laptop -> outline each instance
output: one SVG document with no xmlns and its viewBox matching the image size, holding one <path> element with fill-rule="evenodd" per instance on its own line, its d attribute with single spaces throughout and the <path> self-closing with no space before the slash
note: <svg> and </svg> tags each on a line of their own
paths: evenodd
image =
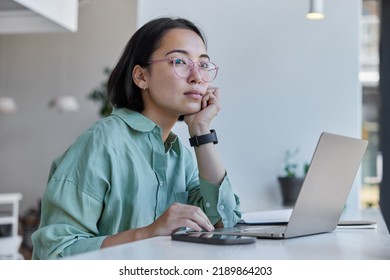
<svg viewBox="0 0 390 280">
<path fill-rule="evenodd" d="M 248 236 L 252 236 L 260 238 L 273 238 L 280 239 L 304 236 L 322 233 L 331 232 L 336 229 L 349 194 L 368 144 L 368 141 L 350 137 L 325 132 L 321 134 L 311 160 L 310 165 L 300 192 L 290 217 L 286 225 L 276 225 L 260 226 L 242 225 L 229 228 L 218 228 L 212 233 Z"/>
</svg>

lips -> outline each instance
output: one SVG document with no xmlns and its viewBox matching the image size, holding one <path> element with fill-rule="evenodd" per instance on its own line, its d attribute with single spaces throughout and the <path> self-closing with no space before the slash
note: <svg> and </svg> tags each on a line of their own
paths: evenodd
<svg viewBox="0 0 390 280">
<path fill-rule="evenodd" d="M 201 99 L 203 97 L 203 93 L 199 91 L 195 90 L 191 91 L 189 91 L 184 93 L 184 95 L 191 97 L 195 99 Z"/>
</svg>

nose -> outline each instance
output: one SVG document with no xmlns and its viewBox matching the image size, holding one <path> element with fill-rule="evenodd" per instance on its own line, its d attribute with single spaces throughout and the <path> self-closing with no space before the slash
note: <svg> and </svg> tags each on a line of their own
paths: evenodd
<svg viewBox="0 0 390 280">
<path fill-rule="evenodd" d="M 202 79 L 201 74 L 196 64 L 191 67 L 191 71 L 190 74 L 188 78 L 188 81 L 191 83 L 199 84 L 205 82 Z"/>
</svg>

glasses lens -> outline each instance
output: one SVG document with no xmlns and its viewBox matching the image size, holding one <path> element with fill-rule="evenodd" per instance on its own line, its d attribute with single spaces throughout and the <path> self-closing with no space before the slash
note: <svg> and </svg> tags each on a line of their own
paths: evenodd
<svg viewBox="0 0 390 280">
<path fill-rule="evenodd" d="M 210 62 L 200 62 L 198 68 L 202 78 L 205 82 L 209 82 L 213 81 L 216 77 L 218 69 L 218 68 L 214 63 Z"/>
<path fill-rule="evenodd" d="M 192 67 L 188 59 L 184 58 L 176 58 L 174 59 L 173 60 L 174 70 L 178 76 L 184 78 L 188 78 L 191 72 L 192 68 Z"/>
<path fill-rule="evenodd" d="M 190 60 L 186 58 L 176 58 L 172 60 L 173 62 L 175 73 L 180 77 L 184 78 L 188 78 L 191 74 L 194 68 L 196 68 L 204 82 L 209 82 L 213 81 L 216 77 L 218 70 L 218 68 L 214 63 L 210 62 L 204 62 L 194 63 Z"/>
</svg>

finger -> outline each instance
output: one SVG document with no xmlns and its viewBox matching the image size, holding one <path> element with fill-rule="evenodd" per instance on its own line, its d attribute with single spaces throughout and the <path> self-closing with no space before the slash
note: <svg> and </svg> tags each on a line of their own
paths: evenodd
<svg viewBox="0 0 390 280">
<path fill-rule="evenodd" d="M 209 87 L 206 92 L 207 93 L 213 94 L 217 99 L 219 99 L 220 91 L 220 89 L 216 87 Z"/>
<path fill-rule="evenodd" d="M 174 204 L 170 206 L 166 213 L 169 218 L 168 219 L 178 227 L 183 226 L 189 227 L 188 223 L 193 224 L 191 223 L 195 223 L 200 227 L 210 231 L 215 229 L 214 228 L 207 216 L 202 210 L 201 208 L 197 206 L 178 203 L 174 203 Z M 179 220 L 183 222 L 179 224 L 175 224 Z"/>
<path fill-rule="evenodd" d="M 207 93 L 203 96 L 202 101 L 202 108 L 206 107 L 211 104 L 215 104 L 219 101 L 218 100 L 214 94 L 215 93 L 208 92 L 210 93 Z"/>
<path fill-rule="evenodd" d="M 198 211 L 194 212 L 194 217 L 193 215 L 192 221 L 196 222 L 198 225 L 205 229 L 209 231 L 214 230 L 214 228 L 210 221 L 204 212 L 198 207 L 196 207 Z"/>
<path fill-rule="evenodd" d="M 204 229 L 203 228 L 195 222 L 191 220 L 187 219 L 183 219 L 181 222 L 182 225 L 183 223 L 183 226 L 190 229 L 191 231 L 200 232 Z"/>
<path fill-rule="evenodd" d="M 203 227 L 196 222 L 195 219 L 187 217 L 186 218 L 184 214 L 184 217 L 176 219 L 175 220 L 170 222 L 170 234 L 172 234 L 184 228 L 187 228 L 187 230 L 196 232 L 200 232 L 204 230 L 203 229 L 210 231 L 210 228 Z"/>
<path fill-rule="evenodd" d="M 217 87 L 213 87 L 211 86 L 207 88 L 207 92 L 209 92 L 213 93 L 219 91 L 219 88 Z"/>
<path fill-rule="evenodd" d="M 202 109 L 206 107 L 207 107 L 208 103 L 209 98 L 210 100 L 210 95 L 211 94 L 207 93 L 203 96 L 202 101 Z"/>
<path fill-rule="evenodd" d="M 186 219 L 195 223 L 201 227 L 207 230 L 213 230 L 214 228 L 207 216 L 199 207 L 191 205 L 184 205 L 181 210 L 182 218 Z"/>
</svg>

